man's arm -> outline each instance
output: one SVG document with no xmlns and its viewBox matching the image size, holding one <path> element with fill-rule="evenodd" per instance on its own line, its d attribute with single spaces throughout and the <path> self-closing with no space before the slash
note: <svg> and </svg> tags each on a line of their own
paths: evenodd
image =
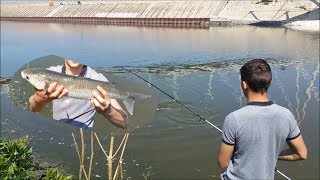
<svg viewBox="0 0 320 180">
<path fill-rule="evenodd" d="M 233 153 L 234 149 L 234 145 L 230 145 L 225 143 L 226 142 L 222 142 L 220 148 L 219 153 L 217 158 L 217 162 L 219 166 L 222 170 L 228 167 L 229 163 Z"/>
<path fill-rule="evenodd" d="M 62 86 L 58 86 L 56 82 L 49 86 L 47 90 L 41 90 L 43 91 L 36 90 L 34 94 L 29 98 L 30 110 L 33 112 L 40 112 L 46 104 L 54 99 L 56 99 L 60 98 L 65 95 L 68 91 L 61 85 Z"/>
<path fill-rule="evenodd" d="M 295 139 L 289 140 L 287 141 L 288 145 L 289 145 L 290 149 L 285 150 L 281 152 L 278 158 L 280 160 L 289 161 L 306 160 L 307 158 L 307 149 L 304 142 L 302 135 L 301 134 L 299 135 Z"/>
<path fill-rule="evenodd" d="M 91 101 L 97 111 L 98 112 L 108 119 L 111 123 L 118 127 L 122 128 L 126 128 L 128 124 L 128 117 L 127 113 L 123 110 L 119 103 L 114 99 L 110 99 L 110 98 L 105 90 L 99 86 L 98 85 L 97 89 L 100 93 L 93 93 L 94 98 Z"/>
<path fill-rule="evenodd" d="M 234 145 L 236 141 L 236 135 L 237 127 L 236 120 L 233 114 L 234 113 L 230 113 L 225 119 L 222 130 L 222 134 L 221 139 L 222 137 L 222 144 L 221 142 L 219 153 L 217 158 L 217 162 L 222 171 L 223 171 L 228 167 L 230 160 L 232 157 L 234 150 Z"/>
</svg>

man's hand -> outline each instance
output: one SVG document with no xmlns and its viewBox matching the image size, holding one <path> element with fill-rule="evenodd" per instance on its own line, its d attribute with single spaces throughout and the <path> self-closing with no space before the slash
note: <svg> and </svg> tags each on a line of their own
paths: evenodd
<svg viewBox="0 0 320 180">
<path fill-rule="evenodd" d="M 110 97 L 109 97 L 107 93 L 102 87 L 98 86 L 97 87 L 98 92 L 94 92 L 93 94 L 94 98 L 91 101 L 91 102 L 95 108 L 97 112 L 101 113 L 104 112 L 110 107 L 111 103 Z"/>
<path fill-rule="evenodd" d="M 294 139 L 290 140 L 287 141 L 288 145 L 289 145 L 290 149 L 285 150 L 281 152 L 278 158 L 279 160 L 290 161 L 306 160 L 307 158 L 307 149 L 305 145 L 304 141 L 301 134 L 299 136 Z"/>
<path fill-rule="evenodd" d="M 43 91 L 36 90 L 35 94 L 29 98 L 30 107 L 31 111 L 35 112 L 39 112 L 43 108 L 46 103 L 51 101 L 62 97 L 68 93 L 68 90 L 63 88 L 65 87 L 62 85 L 57 85 L 57 83 L 55 82 L 51 84 L 50 85 L 47 90 L 41 90 Z"/>
<path fill-rule="evenodd" d="M 108 119 L 111 123 L 118 127 L 122 128 L 126 128 L 128 123 L 128 118 L 127 114 L 122 108 L 116 99 L 110 99 L 109 95 L 108 94 L 102 87 L 98 86 L 97 87 L 97 92 L 93 92 L 93 99 L 90 100 L 92 104 L 96 110 L 98 112 Z"/>
</svg>

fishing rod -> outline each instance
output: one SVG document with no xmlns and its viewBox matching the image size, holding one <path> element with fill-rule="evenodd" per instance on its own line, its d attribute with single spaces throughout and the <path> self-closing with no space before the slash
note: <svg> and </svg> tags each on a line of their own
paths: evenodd
<svg viewBox="0 0 320 180">
<path fill-rule="evenodd" d="M 202 120 L 216 129 L 221 132 L 223 131 L 215 125 L 209 121 L 207 120 L 199 114 L 175 98 L 167 93 L 163 90 L 158 87 L 142 77 L 135 73 L 131 70 L 124 67 L 121 67 L 125 70 L 134 75 L 140 79 L 144 81 L 161 92 L 166 95 L 179 104 L 185 108 L 198 117 L 199 117 L 199 120 Z M 288 180 L 292 180 L 288 176 L 283 173 L 276 168 L 275 167 L 275 171 L 281 175 Z"/>
</svg>

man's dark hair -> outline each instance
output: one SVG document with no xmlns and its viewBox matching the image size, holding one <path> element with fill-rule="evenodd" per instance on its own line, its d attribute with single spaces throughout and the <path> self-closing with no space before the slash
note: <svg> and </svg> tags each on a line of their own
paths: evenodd
<svg viewBox="0 0 320 180">
<path fill-rule="evenodd" d="M 241 81 L 243 81 L 247 82 L 250 89 L 254 92 L 259 93 L 257 92 L 263 93 L 267 92 L 268 89 L 271 83 L 272 77 L 271 69 L 267 62 L 265 60 L 261 59 L 254 59 L 249 61 L 241 67 L 240 71 L 241 77 Z"/>
</svg>

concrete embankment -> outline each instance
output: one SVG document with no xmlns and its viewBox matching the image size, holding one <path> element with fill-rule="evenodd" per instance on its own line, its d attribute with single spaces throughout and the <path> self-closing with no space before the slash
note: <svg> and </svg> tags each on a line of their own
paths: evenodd
<svg viewBox="0 0 320 180">
<path fill-rule="evenodd" d="M 149 25 L 187 27 L 208 27 L 210 23 L 220 24 L 224 23 L 241 24 L 260 23 L 269 24 L 267 23 L 282 24 L 291 23 L 295 21 L 312 21 L 313 24 L 319 21 L 319 0 L 279 0 L 265 3 L 260 0 L 234 1 L 221 0 L 193 1 L 179 1 L 175 0 L 167 1 L 153 1 L 149 0 L 141 1 L 132 0 L 130 1 L 81 1 L 78 4 L 77 1 L 25 2 L 1 2 L 1 20 L 12 21 L 54 22 L 69 23 L 83 23 L 135 25 L 140 25 L 144 26 Z"/>
</svg>

